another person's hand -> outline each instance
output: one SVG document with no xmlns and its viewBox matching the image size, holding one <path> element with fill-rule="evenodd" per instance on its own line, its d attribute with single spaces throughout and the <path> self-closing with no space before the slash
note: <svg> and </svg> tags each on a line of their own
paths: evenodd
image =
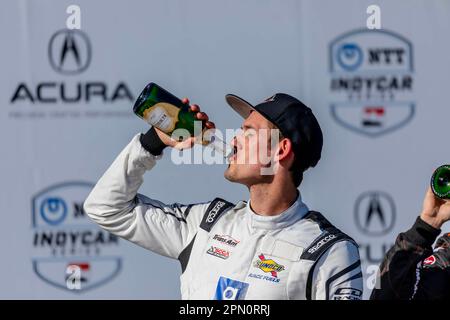
<svg viewBox="0 0 450 320">
<path fill-rule="evenodd" d="M 430 187 L 429 187 L 426 194 L 424 199 L 422 212 L 420 216 L 422 220 L 437 229 L 441 229 L 442 226 L 445 222 L 450 220 L 450 200 L 444 200 L 439 198 L 435 196 Z"/>
<path fill-rule="evenodd" d="M 155 127 L 157 133 L 162 142 L 168 146 L 181 150 L 191 148 L 194 144 L 197 138 L 198 137 L 190 137 L 182 141 L 181 142 L 171 138 L 171 137 L 161 130 Z M 205 113 L 200 111 L 200 107 L 195 104 L 190 105 L 189 111 L 194 112 L 197 120 L 204 121 L 205 129 L 215 129 L 215 124 L 209 120 L 209 116 Z M 182 101 L 185 104 L 189 104 L 189 98 L 183 98 Z"/>
</svg>

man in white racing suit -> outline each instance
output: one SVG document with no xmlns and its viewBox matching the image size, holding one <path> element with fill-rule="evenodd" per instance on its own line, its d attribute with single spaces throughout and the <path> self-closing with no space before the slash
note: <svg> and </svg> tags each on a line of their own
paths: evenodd
<svg viewBox="0 0 450 320">
<path fill-rule="evenodd" d="M 178 203 L 166 204 L 137 193 L 142 183 L 145 172 L 156 166 L 164 148 L 168 146 L 180 149 L 191 147 L 194 141 L 193 137 L 180 142 L 175 141 L 158 129 L 152 128 L 145 134 L 136 135 L 100 179 L 86 200 L 84 206 L 85 211 L 90 218 L 106 230 L 158 254 L 179 260 L 182 268 L 181 283 L 182 299 L 217 299 L 221 300 L 262 299 L 313 299 L 358 300 L 362 298 L 362 277 L 358 248 L 354 240 L 336 228 L 319 213 L 311 210 L 302 201 L 298 188 L 305 170 L 316 165 L 320 158 L 323 140 L 320 127 L 310 108 L 291 96 L 278 93 L 255 106 L 234 95 L 226 95 L 226 101 L 245 119 L 242 127 L 243 131 L 234 138 L 232 144 L 234 150 L 225 173 L 227 180 L 247 185 L 251 199 L 233 204 L 219 197 L 207 203 L 183 205 Z M 275 146 L 269 143 L 268 153 L 277 167 L 273 174 L 261 174 L 261 169 L 267 167 L 266 163 L 249 161 L 249 155 L 257 153 L 271 136 L 257 134 L 264 129 L 279 129 L 280 137 Z M 189 110 L 210 129 L 215 127 L 197 105 L 191 105 Z M 244 155 L 242 161 L 238 161 L 240 153 Z"/>
</svg>

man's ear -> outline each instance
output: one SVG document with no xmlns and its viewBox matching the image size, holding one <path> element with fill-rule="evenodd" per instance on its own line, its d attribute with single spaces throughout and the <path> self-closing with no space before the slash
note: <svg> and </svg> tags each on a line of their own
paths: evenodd
<svg viewBox="0 0 450 320">
<path fill-rule="evenodd" d="M 277 152 L 278 161 L 289 160 L 292 156 L 292 159 L 294 155 L 292 142 L 287 138 L 285 138 L 281 140 L 278 145 L 278 154 Z"/>
</svg>

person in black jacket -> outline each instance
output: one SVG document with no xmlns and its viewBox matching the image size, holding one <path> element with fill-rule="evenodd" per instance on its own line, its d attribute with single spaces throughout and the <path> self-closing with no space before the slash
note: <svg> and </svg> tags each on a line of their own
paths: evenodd
<svg viewBox="0 0 450 320">
<path fill-rule="evenodd" d="M 411 229 L 398 235 L 395 244 L 386 254 L 380 267 L 380 271 L 376 286 L 371 295 L 371 300 L 399 299 L 404 300 L 450 300 L 450 233 L 445 234 L 439 238 L 433 252 L 432 245 L 441 232 L 441 227 L 445 222 L 450 220 L 450 200 L 443 200 L 435 196 L 429 187 L 424 200 L 422 212 Z"/>
</svg>

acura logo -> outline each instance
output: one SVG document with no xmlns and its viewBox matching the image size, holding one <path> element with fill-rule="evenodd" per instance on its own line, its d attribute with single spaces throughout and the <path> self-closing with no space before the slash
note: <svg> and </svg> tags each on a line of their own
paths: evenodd
<svg viewBox="0 0 450 320">
<path fill-rule="evenodd" d="M 356 225 L 362 233 L 372 236 L 379 236 L 384 235 L 391 231 L 395 223 L 395 205 L 391 196 L 384 192 L 374 191 L 370 191 L 362 194 L 357 198 L 355 205 L 355 221 Z"/>
<path fill-rule="evenodd" d="M 56 72 L 64 74 L 79 74 L 88 68 L 91 60 L 91 45 L 89 39 L 85 33 L 79 30 L 75 30 L 64 29 L 56 32 L 51 38 L 49 42 L 48 51 L 50 64 Z"/>
<path fill-rule="evenodd" d="M 10 100 L 11 104 L 21 103 L 56 104 L 63 104 L 91 103 L 96 99 L 103 104 L 125 100 L 128 102 L 133 101 L 133 95 L 126 82 L 122 81 L 115 83 L 111 81 L 104 81 L 98 80 L 92 81 L 71 81 L 64 77 L 64 79 L 38 81 L 30 84 L 23 81 L 18 83 L 14 91 Z M 91 44 L 87 35 L 83 32 L 79 30 L 75 30 L 64 29 L 56 32 L 51 36 L 48 45 L 48 56 L 50 64 L 55 71 L 61 74 L 68 75 L 76 75 L 82 72 L 88 68 L 90 64 L 92 55 Z M 55 207 L 57 202 L 50 204 Z"/>
</svg>

